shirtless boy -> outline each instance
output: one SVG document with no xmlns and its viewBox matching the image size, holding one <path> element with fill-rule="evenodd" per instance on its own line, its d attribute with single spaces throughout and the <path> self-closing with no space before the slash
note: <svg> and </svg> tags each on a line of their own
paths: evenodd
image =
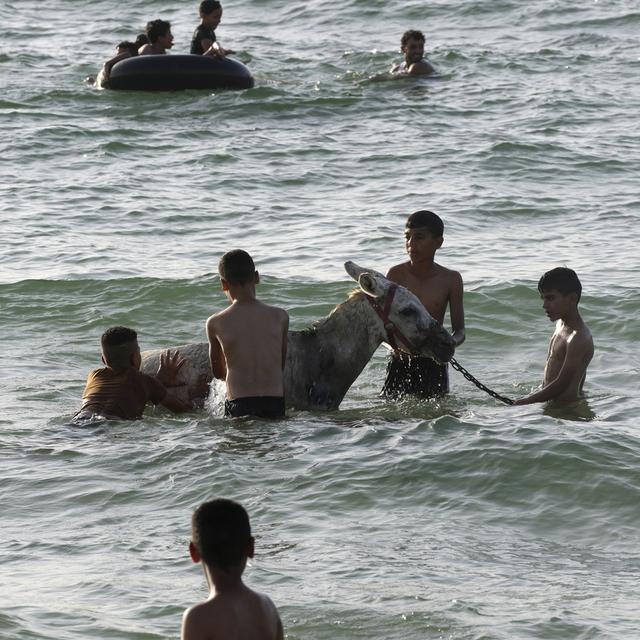
<svg viewBox="0 0 640 640">
<path fill-rule="evenodd" d="M 201 504 L 192 516 L 192 539 L 189 546 L 190 555 L 194 563 L 201 562 L 210 592 L 208 599 L 187 609 L 183 615 L 181 640 L 227 640 L 232 638 L 258 640 L 283 640 L 282 624 L 277 609 L 269 597 L 252 590 L 243 583 L 242 576 L 248 558 L 254 558 L 254 539 L 251 534 L 249 518 L 244 508 L 238 503 L 225 499 L 217 499 Z"/>
<path fill-rule="evenodd" d="M 146 28 L 146 34 L 150 43 L 142 45 L 139 50 L 139 55 L 157 55 L 166 54 L 168 49 L 172 48 L 173 44 L 173 36 L 171 32 L 171 24 L 167 21 L 157 19 L 147 23 Z"/>
<path fill-rule="evenodd" d="M 94 370 L 89 374 L 83 396 L 83 404 L 75 418 L 88 418 L 95 414 L 108 418 L 123 419 L 141 419 L 146 403 L 161 404 L 175 413 L 191 410 L 192 406 L 175 397 L 167 388 L 175 386 L 176 376 L 186 360 L 170 353 L 161 356 L 159 369 L 155 377 L 140 372 L 141 358 L 136 331 L 118 325 L 105 331 L 101 338 L 103 368 Z"/>
<path fill-rule="evenodd" d="M 580 316 L 577 306 L 581 296 L 582 286 L 575 272 L 567 267 L 558 267 L 544 274 L 537 285 L 543 304 L 543 308 L 551 321 L 557 324 L 550 341 L 542 388 L 537 391 L 516 400 L 514 404 L 521 405 L 548 401 L 554 399 L 564 401 L 576 400 L 581 394 L 586 375 L 586 371 L 594 352 L 593 340 L 590 332 Z"/>
<path fill-rule="evenodd" d="M 190 53 L 197 55 L 210 55 L 220 57 L 235 53 L 232 50 L 223 48 L 217 41 L 215 31 L 221 20 L 223 10 L 221 4 L 218 0 L 203 0 L 199 7 L 200 23 L 193 33 L 191 44 Z"/>
<path fill-rule="evenodd" d="M 401 51 L 404 56 L 403 62 L 393 68 L 391 72 L 396 74 L 419 75 L 427 75 L 435 72 L 434 68 L 424 57 L 425 37 L 421 31 L 415 30 L 408 30 L 402 35 L 401 42 Z"/>
<path fill-rule="evenodd" d="M 272 418 L 284 417 L 285 410 L 284 399 L 283 372 L 286 356 L 289 318 L 287 312 L 282 309 L 265 304 L 256 299 L 256 286 L 260 280 L 250 254 L 241 250 L 234 250 L 225 254 L 218 263 L 222 288 L 232 303 L 229 307 L 211 316 L 206 323 L 210 360 L 214 377 L 226 380 L 227 394 L 225 405 L 225 416 L 237 417 L 248 415 Z"/>
<path fill-rule="evenodd" d="M 405 241 L 410 260 L 392 267 L 386 275 L 389 279 L 405 287 L 417 296 L 434 319 L 442 325 L 448 305 L 452 329 L 452 336 L 456 347 L 464 342 L 465 336 L 463 301 L 463 282 L 460 273 L 441 266 L 434 261 L 435 252 L 442 246 L 444 226 L 442 220 L 433 212 L 423 210 L 412 213 L 406 220 Z M 387 376 L 382 392 L 386 397 L 397 398 L 409 394 L 424 398 L 434 397 L 449 392 L 448 365 L 438 363 L 429 358 L 409 356 L 399 352 L 393 352 L 387 368 Z"/>
</svg>

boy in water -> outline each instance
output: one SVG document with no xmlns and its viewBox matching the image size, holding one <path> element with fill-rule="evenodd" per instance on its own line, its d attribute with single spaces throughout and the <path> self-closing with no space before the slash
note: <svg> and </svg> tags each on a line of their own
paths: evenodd
<svg viewBox="0 0 640 640">
<path fill-rule="evenodd" d="M 192 515 L 192 540 L 189 546 L 190 555 L 194 563 L 202 563 L 210 592 L 208 599 L 187 609 L 183 616 L 181 640 L 241 639 L 262 640 L 283 640 L 282 624 L 277 610 L 271 599 L 248 588 L 242 581 L 242 575 L 248 558 L 254 557 L 254 539 L 251 534 L 249 518 L 244 508 L 238 503 L 223 498 L 202 503 Z"/>
<path fill-rule="evenodd" d="M 396 74 L 419 75 L 427 75 L 435 72 L 434 68 L 424 57 L 425 37 L 421 31 L 415 30 L 408 30 L 402 35 L 401 42 L 401 51 L 404 55 L 404 61 L 393 68 L 391 72 Z"/>
<path fill-rule="evenodd" d="M 136 331 L 117 325 L 105 331 L 101 338 L 103 368 L 94 370 L 89 374 L 83 396 L 83 404 L 75 418 L 88 418 L 95 414 L 110 418 L 131 420 L 141 418 L 147 403 L 161 404 L 175 413 L 191 410 L 192 406 L 174 397 L 167 387 L 180 386 L 175 384 L 176 376 L 186 360 L 170 353 L 161 356 L 159 369 L 155 377 L 140 372 L 141 358 Z"/>
<path fill-rule="evenodd" d="M 576 400 L 581 394 L 586 375 L 586 371 L 594 352 L 593 340 L 590 332 L 579 314 L 578 305 L 581 296 L 582 286 L 575 272 L 567 267 L 559 267 L 547 272 L 539 279 L 538 288 L 546 314 L 551 321 L 557 324 L 550 341 L 542 388 L 515 401 L 515 405 L 523 405 L 556 399 L 566 401 Z"/>
<path fill-rule="evenodd" d="M 211 365 L 214 377 L 226 380 L 227 390 L 227 399 L 225 403 L 225 416 L 237 417 L 247 415 L 272 418 L 284 417 L 285 412 L 283 378 L 283 372 L 286 356 L 289 320 L 288 315 L 283 309 L 267 305 L 257 300 L 255 288 L 259 281 L 259 275 L 249 254 L 241 250 L 234 250 L 224 254 L 219 263 L 219 271 L 222 288 L 232 303 L 229 307 L 211 316 L 206 323 Z"/>
<path fill-rule="evenodd" d="M 113 66 L 120 61 L 128 58 L 137 56 L 139 48 L 145 45 L 148 41 L 146 34 L 137 35 L 136 42 L 122 41 L 116 46 L 117 52 L 115 56 L 105 62 L 97 78 L 97 84 L 101 87 L 108 88 L 109 79 Z"/>
<path fill-rule="evenodd" d="M 457 348 L 465 339 L 463 300 L 463 283 L 460 273 L 443 267 L 434 261 L 435 252 L 442 246 L 444 225 L 439 216 L 432 212 L 423 210 L 412 213 L 406 220 L 405 241 L 410 260 L 392 267 L 386 275 L 389 279 L 405 287 L 417 296 L 434 319 L 442 325 L 448 305 L 452 329 L 452 337 Z M 448 366 L 426 357 L 410 356 L 400 352 L 392 352 L 387 369 L 387 375 L 382 394 L 393 399 L 409 394 L 422 398 L 428 398 L 444 394 L 449 391 Z"/>
<path fill-rule="evenodd" d="M 150 43 L 140 46 L 139 55 L 157 55 L 166 54 L 168 49 L 172 48 L 173 44 L 173 36 L 171 32 L 171 24 L 167 21 L 157 19 L 147 23 L 146 28 L 146 34 Z"/>
<path fill-rule="evenodd" d="M 194 31 L 191 43 L 190 53 L 197 55 L 210 55 L 221 57 L 234 53 L 234 51 L 221 47 L 216 38 L 215 30 L 221 21 L 222 13 L 222 7 L 220 2 L 216 0 L 203 0 L 199 7 L 199 13 L 201 20 L 200 24 Z"/>
</svg>

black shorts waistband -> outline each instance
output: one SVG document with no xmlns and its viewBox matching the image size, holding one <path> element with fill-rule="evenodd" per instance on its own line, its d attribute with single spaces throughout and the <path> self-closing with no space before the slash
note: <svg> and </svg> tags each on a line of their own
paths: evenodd
<svg viewBox="0 0 640 640">
<path fill-rule="evenodd" d="M 285 415 L 285 404 L 284 397 L 280 396 L 256 396 L 252 397 L 241 397 L 225 401 L 225 416 L 230 417 L 253 416 L 264 418 L 283 418 Z"/>
</svg>

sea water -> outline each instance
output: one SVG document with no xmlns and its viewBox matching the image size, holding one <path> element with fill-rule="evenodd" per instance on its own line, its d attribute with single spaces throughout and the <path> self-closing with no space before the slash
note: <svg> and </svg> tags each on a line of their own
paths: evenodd
<svg viewBox="0 0 640 640">
<path fill-rule="evenodd" d="M 640 10 L 636 1 L 479 0 L 300 2 L 265 0 L 226 2 L 218 36 L 255 74 L 255 89 L 238 92 L 137 93 L 100 91 L 85 83 L 122 39 L 132 39 L 150 18 L 172 21 L 176 52 L 187 52 L 199 3 L 135 0 L 130 2 L 2 0 L 0 54 L 0 381 L 0 637 L 7 640 L 178 638 L 182 609 L 206 596 L 205 579 L 187 555 L 190 513 L 203 500 L 220 495 L 240 500 L 250 512 L 257 543 L 246 582 L 274 598 L 289 639 L 637 639 L 640 588 L 638 379 L 638 291 Z M 464 276 L 467 338 L 457 359 L 485 384 L 513 398 L 539 385 L 552 326 L 543 314 L 535 283 L 545 270 L 564 264 L 577 270 L 584 286 L 581 310 L 597 345 L 585 386 L 586 400 L 567 407 L 505 407 L 452 371 L 452 393 L 444 401 L 387 403 L 379 397 L 387 351 L 379 349 L 336 412 L 291 412 L 287 421 L 222 420 L 218 393 L 207 411 L 178 416 L 150 408 L 142 421 L 73 426 L 87 372 L 100 365 L 99 336 L 109 325 L 124 324 L 137 328 L 143 349 L 204 340 L 205 317 L 226 305 L 215 274 L 220 254 L 237 246 L 252 252 L 262 276 L 260 298 L 289 310 L 292 329 L 302 329 L 343 301 L 354 286 L 341 266 L 347 259 L 382 272 L 404 259 L 403 224 L 410 211 L 434 209 L 445 221 L 445 241 L 437 260 Z M 437 78 L 395 79 L 387 73 L 398 56 L 400 34 L 407 28 L 423 29 Z"/>
</svg>

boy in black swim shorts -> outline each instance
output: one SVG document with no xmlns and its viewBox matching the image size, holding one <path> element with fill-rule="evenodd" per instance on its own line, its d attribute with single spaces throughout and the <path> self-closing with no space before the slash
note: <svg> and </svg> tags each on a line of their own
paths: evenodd
<svg viewBox="0 0 640 640">
<path fill-rule="evenodd" d="M 241 250 L 234 250 L 225 254 L 218 263 L 222 288 L 232 303 L 229 307 L 211 316 L 206 323 L 210 358 L 213 374 L 216 378 L 225 380 L 227 385 L 226 416 L 235 417 L 249 415 L 268 418 L 284 417 L 285 410 L 284 399 L 283 372 L 286 356 L 289 320 L 287 312 L 282 309 L 262 303 L 256 297 L 256 286 L 260 280 L 250 254 Z"/>
</svg>

